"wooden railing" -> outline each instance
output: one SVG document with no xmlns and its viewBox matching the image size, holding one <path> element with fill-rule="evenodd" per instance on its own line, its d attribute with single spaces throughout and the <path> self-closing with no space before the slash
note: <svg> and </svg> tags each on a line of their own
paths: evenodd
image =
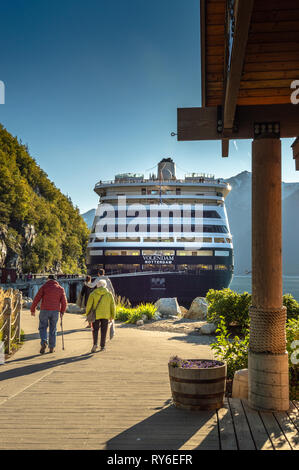
<svg viewBox="0 0 299 470">
<path fill-rule="evenodd" d="M 17 343 L 20 342 L 21 332 L 21 322 L 22 300 L 22 293 L 18 291 L 9 290 L 8 295 L 4 298 L 4 302 L 2 311 L 0 314 L 0 331 L 5 348 L 5 353 L 10 354 L 11 350 L 11 346 L 13 342 Z"/>
</svg>

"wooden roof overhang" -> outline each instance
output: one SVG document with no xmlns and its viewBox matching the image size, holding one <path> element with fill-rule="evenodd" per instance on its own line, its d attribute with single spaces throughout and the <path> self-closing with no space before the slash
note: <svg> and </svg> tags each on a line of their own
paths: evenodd
<svg viewBox="0 0 299 470">
<path fill-rule="evenodd" d="M 178 140 L 211 140 L 220 139 L 223 143 L 223 156 L 228 156 L 228 139 L 250 139 L 265 131 L 284 137 L 294 137 L 299 135 L 299 104 L 292 104 L 291 97 L 295 87 L 299 88 L 299 0 L 200 0 L 201 14 L 201 58 L 202 80 L 202 108 L 178 108 Z"/>
</svg>

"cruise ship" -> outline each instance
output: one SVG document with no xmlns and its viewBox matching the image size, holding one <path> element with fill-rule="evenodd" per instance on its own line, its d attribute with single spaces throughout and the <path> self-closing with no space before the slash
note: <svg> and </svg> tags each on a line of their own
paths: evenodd
<svg viewBox="0 0 299 470">
<path fill-rule="evenodd" d="M 101 181 L 96 184 L 94 189 L 100 198 L 92 228 L 87 251 L 87 263 L 88 273 L 94 277 L 100 268 L 104 268 L 106 273 L 111 279 L 117 295 L 129 299 L 133 306 L 146 301 L 153 302 L 160 298 L 176 297 L 180 305 L 189 307 L 194 298 L 205 296 L 209 289 L 221 289 L 229 286 L 233 275 L 233 246 L 225 204 L 225 199 L 231 188 L 223 179 L 215 179 L 214 175 L 196 174 L 187 174 L 183 180 L 176 177 L 176 166 L 172 158 L 163 158 L 158 165 L 156 174 L 150 174 L 147 179 L 141 174 L 117 174 L 113 181 Z"/>
</svg>

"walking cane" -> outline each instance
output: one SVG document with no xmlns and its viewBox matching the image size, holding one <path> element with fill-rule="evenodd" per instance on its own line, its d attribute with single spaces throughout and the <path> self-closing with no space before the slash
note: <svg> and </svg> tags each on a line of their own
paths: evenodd
<svg viewBox="0 0 299 470">
<path fill-rule="evenodd" d="M 62 319 L 63 315 L 61 315 L 61 324 L 62 338 L 62 348 L 64 351 L 64 339 L 63 324 Z"/>
</svg>

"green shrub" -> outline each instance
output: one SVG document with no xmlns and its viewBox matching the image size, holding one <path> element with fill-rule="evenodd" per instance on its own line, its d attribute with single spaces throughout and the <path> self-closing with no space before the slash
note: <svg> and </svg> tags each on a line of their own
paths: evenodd
<svg viewBox="0 0 299 470">
<path fill-rule="evenodd" d="M 157 310 L 157 309 L 154 304 L 148 303 L 145 304 L 141 304 L 137 306 L 137 311 L 139 315 L 140 313 L 142 318 L 142 315 L 146 315 L 148 320 L 150 320 L 154 318 L 154 315 Z"/>
<path fill-rule="evenodd" d="M 125 322 L 129 319 L 131 314 L 131 310 L 130 308 L 120 307 L 116 307 L 116 311 L 115 318 L 116 321 Z"/>
<path fill-rule="evenodd" d="M 286 333 L 287 341 L 287 347 L 289 362 L 289 371 L 290 393 L 290 399 L 295 400 L 299 400 L 299 319 L 290 319 L 287 323 Z"/>
<path fill-rule="evenodd" d="M 250 294 L 246 292 L 239 294 L 228 288 L 219 291 L 211 289 L 206 296 L 209 305 L 208 308 L 208 321 L 212 322 L 218 325 L 220 321 L 220 318 L 224 318 L 225 323 L 227 327 L 234 325 L 238 326 L 242 329 L 247 328 L 249 324 L 249 308 L 251 304 L 252 298 Z M 283 304 L 287 309 L 287 319 L 299 318 L 299 303 L 295 300 L 291 294 L 283 294 Z"/>
<path fill-rule="evenodd" d="M 207 293 L 206 298 L 208 302 L 208 321 L 212 322 L 218 325 L 222 319 L 227 327 L 232 325 L 236 325 L 242 328 L 247 328 L 249 321 L 249 307 L 251 303 L 251 295 L 246 292 L 240 295 L 228 288 L 219 291 L 212 289 Z"/>
<path fill-rule="evenodd" d="M 118 321 L 134 324 L 139 320 L 142 319 L 143 315 L 146 315 L 147 319 L 150 320 L 154 319 L 154 316 L 157 309 L 152 303 L 141 304 L 134 308 L 130 308 L 126 305 L 131 305 L 127 301 L 123 302 L 123 301 L 116 305 L 116 314 L 115 318 L 117 322 Z"/>
<path fill-rule="evenodd" d="M 210 345 L 217 359 L 225 361 L 227 364 L 227 376 L 230 380 L 233 378 L 235 371 L 249 367 L 248 366 L 248 353 L 249 335 L 249 331 L 247 330 L 245 337 L 242 339 L 237 336 L 231 339 L 227 328 L 226 321 L 224 317 L 219 317 L 218 327 L 215 333 L 218 333 L 216 342 Z"/>
<path fill-rule="evenodd" d="M 291 294 L 284 294 L 283 297 L 283 304 L 287 309 L 287 319 L 295 319 L 299 317 L 299 304 L 294 298 Z"/>
<path fill-rule="evenodd" d="M 216 331 L 217 335 L 215 343 L 211 344 L 211 347 L 217 359 L 225 361 L 227 364 L 227 376 L 230 380 L 234 377 L 234 373 L 238 370 L 249 367 L 248 366 L 249 327 L 245 332 L 244 338 L 242 339 L 236 336 L 231 340 L 224 317 L 221 317 Z M 289 373 L 290 395 L 290 400 L 299 400 L 299 367 L 297 362 L 299 359 L 299 343 L 295 343 L 299 340 L 299 319 L 288 319 L 286 326 L 287 349 L 289 357 Z"/>
</svg>

